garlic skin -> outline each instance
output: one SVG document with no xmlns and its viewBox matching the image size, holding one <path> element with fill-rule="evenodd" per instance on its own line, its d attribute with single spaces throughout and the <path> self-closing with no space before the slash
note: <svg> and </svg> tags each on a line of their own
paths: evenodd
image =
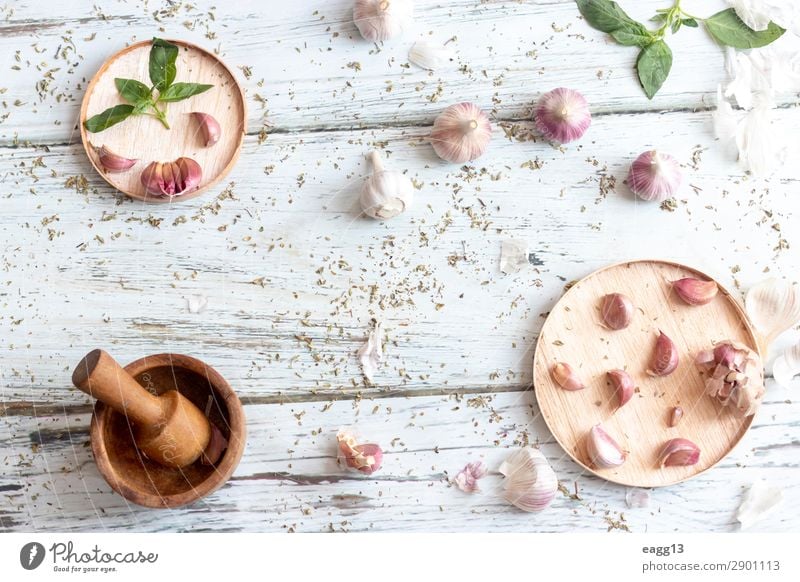
<svg viewBox="0 0 800 582">
<path fill-rule="evenodd" d="M 555 382 L 563 389 L 569 391 L 574 391 L 584 389 L 585 385 L 577 376 L 573 369 L 568 363 L 558 362 L 551 367 L 551 374 Z"/>
<path fill-rule="evenodd" d="M 698 446 L 690 440 L 682 438 L 675 438 L 666 442 L 659 454 L 659 466 L 662 468 L 670 466 L 691 466 L 698 462 L 700 455 L 700 450 Z"/>
<path fill-rule="evenodd" d="M 501 242 L 500 269 L 504 274 L 512 274 L 517 273 L 530 266 L 529 256 L 530 257 L 528 242 L 516 239 L 506 239 Z"/>
<path fill-rule="evenodd" d="M 460 103 L 448 107 L 436 118 L 432 131 L 428 138 L 435 152 L 440 158 L 453 163 L 465 163 L 476 159 L 485 153 L 492 136 L 492 128 L 489 118 L 478 106 L 471 103 Z"/>
<path fill-rule="evenodd" d="M 537 102 L 534 115 L 536 128 L 546 139 L 563 144 L 571 142 L 581 138 L 591 125 L 591 116 L 587 100 L 577 91 L 561 87 L 543 94 Z"/>
<path fill-rule="evenodd" d="M 480 491 L 477 481 L 488 474 L 488 469 L 482 461 L 476 461 L 467 464 L 456 476 L 453 480 L 453 484 L 462 491 L 468 493 L 475 493 Z"/>
<path fill-rule="evenodd" d="M 744 496 L 741 504 L 737 511 L 736 516 L 737 521 L 741 524 L 741 530 L 749 529 L 753 525 L 771 513 L 782 504 L 784 498 L 782 490 L 776 486 L 770 484 L 762 478 L 753 483 Z"/>
<path fill-rule="evenodd" d="M 356 434 L 349 429 L 345 428 L 339 430 L 336 437 L 338 445 L 338 460 L 345 463 L 347 467 L 369 475 L 379 470 L 382 464 L 382 459 L 383 453 L 381 447 L 377 444 L 372 443 L 358 444 L 358 438 Z"/>
<path fill-rule="evenodd" d="M 632 301 L 626 296 L 620 293 L 612 293 L 604 296 L 601 301 L 601 315 L 604 325 L 612 330 L 620 330 L 626 328 L 630 323 L 633 317 L 634 307 Z"/>
<path fill-rule="evenodd" d="M 628 176 L 628 184 L 631 190 L 640 198 L 647 201 L 663 201 L 673 196 L 679 188 L 682 182 L 682 174 L 678 162 L 672 156 L 652 150 L 643 153 L 632 163 Z"/>
<path fill-rule="evenodd" d="M 612 388 L 617 399 L 617 409 L 621 408 L 632 398 L 634 391 L 634 384 L 630 375 L 625 371 L 621 369 L 617 369 L 607 372 L 607 378 Z"/>
<path fill-rule="evenodd" d="M 373 329 L 369 333 L 367 340 L 359 349 L 357 355 L 360 363 L 362 367 L 362 371 L 367 380 L 372 384 L 374 376 L 378 370 L 383 359 L 382 341 L 383 337 L 382 322 L 376 322 Z"/>
<path fill-rule="evenodd" d="M 198 163 L 190 158 L 182 157 L 172 162 L 153 162 L 144 169 L 141 175 L 141 182 L 148 193 L 158 196 L 171 198 L 175 196 L 192 192 L 198 188 L 202 177 L 202 171 Z"/>
<path fill-rule="evenodd" d="M 440 69 L 452 63 L 455 56 L 455 52 L 446 46 L 435 44 L 425 40 L 420 40 L 415 43 L 409 51 L 408 58 L 410 62 L 419 67 L 431 71 Z"/>
<path fill-rule="evenodd" d="M 647 374 L 651 376 L 666 376 L 672 373 L 678 367 L 679 359 L 677 348 L 674 343 L 663 331 L 659 331 L 659 335 L 654 348 Z"/>
<path fill-rule="evenodd" d="M 773 362 L 772 371 L 773 377 L 777 384 L 784 387 L 788 387 L 792 381 L 800 372 L 800 343 L 785 349 L 783 353 Z"/>
<path fill-rule="evenodd" d="M 672 283 L 673 288 L 681 299 L 689 305 L 698 306 L 710 303 L 718 295 L 718 286 L 716 282 L 712 281 L 706 281 L 695 278 L 683 278 Z"/>
<path fill-rule="evenodd" d="M 362 209 L 366 215 L 379 220 L 390 219 L 402 213 L 411 206 L 414 196 L 414 186 L 410 179 L 405 175 L 399 172 L 389 171 L 384 170 L 383 164 L 380 155 L 377 151 L 373 151 L 367 156 L 373 167 L 373 174 L 366 179 L 361 189 L 360 202 Z"/>
<path fill-rule="evenodd" d="M 627 456 L 618 443 L 602 428 L 599 423 L 591 428 L 586 438 L 586 451 L 591 465 L 598 469 L 606 469 L 621 466 L 625 461 Z"/>
<path fill-rule="evenodd" d="M 209 114 L 198 112 L 193 112 L 191 115 L 198 123 L 200 127 L 205 147 L 210 147 L 217 143 L 221 136 L 221 127 L 217 120 Z"/>
<path fill-rule="evenodd" d="M 353 20 L 360 33 L 365 40 L 376 42 L 383 41 L 399 36 L 412 25 L 414 4 L 412 0 L 355 0 L 353 11 Z"/>
<path fill-rule="evenodd" d="M 544 455 L 537 449 L 526 447 L 515 452 L 499 466 L 499 472 L 506 477 L 504 485 L 503 498 L 510 503 L 523 511 L 532 512 L 542 511 L 550 505 L 558 490 L 558 479 Z"/>
<path fill-rule="evenodd" d="M 763 336 L 765 349 L 780 335 L 800 322 L 800 284 L 778 279 L 770 278 L 752 287 L 748 292 L 745 299 L 746 312 L 759 333 Z"/>
<path fill-rule="evenodd" d="M 101 165 L 106 172 L 111 173 L 122 172 L 127 170 L 134 166 L 138 161 L 138 159 L 128 159 L 113 152 L 104 145 L 99 148 L 95 148 Z"/>
<path fill-rule="evenodd" d="M 725 341 L 717 344 L 711 349 L 699 352 L 695 359 L 696 367 L 705 374 L 706 393 L 717 400 L 724 406 L 732 406 L 740 416 L 746 417 L 755 413 L 760 405 L 765 393 L 763 370 L 763 364 L 759 355 L 748 347 L 735 341 Z"/>
</svg>

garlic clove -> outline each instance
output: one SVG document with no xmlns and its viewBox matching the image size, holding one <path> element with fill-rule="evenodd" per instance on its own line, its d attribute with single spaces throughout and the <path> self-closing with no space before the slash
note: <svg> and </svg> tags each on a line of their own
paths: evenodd
<svg viewBox="0 0 800 582">
<path fill-rule="evenodd" d="M 478 106 L 470 103 L 460 103 L 446 108 L 436 119 L 428 139 L 437 155 L 444 160 L 455 163 L 465 163 L 476 159 L 485 153 L 492 136 L 492 127 L 488 117 Z"/>
<path fill-rule="evenodd" d="M 607 372 L 607 377 L 617 399 L 617 410 L 625 405 L 631 398 L 634 392 L 634 384 L 632 378 L 627 372 L 621 369 L 616 369 Z"/>
<path fill-rule="evenodd" d="M 190 158 L 183 157 L 171 162 L 152 162 L 142 172 L 140 179 L 147 192 L 158 196 L 171 197 L 196 190 L 199 186 L 202 176 L 202 171 L 198 163 Z"/>
<path fill-rule="evenodd" d="M 749 529 L 753 525 L 773 512 L 777 507 L 781 505 L 784 499 L 782 490 L 776 486 L 770 484 L 762 478 L 753 483 L 744 496 L 741 504 L 737 511 L 736 516 L 737 521 L 741 524 L 741 530 Z"/>
<path fill-rule="evenodd" d="M 551 367 L 551 375 L 558 385 L 564 389 L 570 391 L 582 390 L 586 385 L 579 379 L 571 366 L 566 363 L 558 362 Z"/>
<path fill-rule="evenodd" d="M 780 385 L 784 387 L 788 387 L 792 381 L 800 372 L 800 343 L 788 348 L 773 362 L 772 373 L 774 380 Z"/>
<path fill-rule="evenodd" d="M 193 159 L 186 157 L 176 159 L 175 164 L 180 169 L 180 191 L 177 193 L 186 193 L 196 190 L 199 186 L 202 176 L 202 170 L 199 164 Z"/>
<path fill-rule="evenodd" d="M 717 344 L 713 349 L 700 351 L 695 358 L 695 365 L 705 376 L 706 393 L 717 400 L 724 406 L 730 406 L 740 415 L 745 417 L 754 414 L 760 405 L 765 393 L 763 364 L 759 354 L 739 342 L 728 340 Z"/>
<path fill-rule="evenodd" d="M 682 175 L 678 162 L 672 156 L 652 150 L 643 153 L 632 163 L 628 177 L 628 184 L 632 191 L 640 198 L 647 201 L 662 201 L 673 196 L 681 185 Z"/>
<path fill-rule="evenodd" d="M 566 88 L 557 88 L 542 95 L 538 101 L 535 110 L 535 125 L 537 129 L 546 139 L 560 143 L 567 143 L 580 139 L 591 125 L 591 114 L 586 100 L 579 92 Z"/>
<path fill-rule="evenodd" d="M 454 60 L 455 52 L 446 46 L 438 45 L 424 40 L 420 40 L 415 43 L 409 51 L 408 57 L 410 62 L 426 70 L 437 70 L 450 64 Z"/>
<path fill-rule="evenodd" d="M 626 492 L 626 505 L 630 508 L 644 508 L 648 507 L 650 499 L 650 493 L 648 490 L 634 487 L 628 489 Z"/>
<path fill-rule="evenodd" d="M 682 418 L 684 413 L 682 407 L 676 406 L 670 410 L 669 419 L 668 423 L 670 427 L 675 427 L 679 423 Z"/>
<path fill-rule="evenodd" d="M 712 281 L 706 281 L 695 278 L 684 278 L 672 282 L 672 285 L 679 297 L 687 304 L 697 306 L 706 304 L 712 301 L 716 296 L 718 292 L 718 286 L 716 282 Z"/>
<path fill-rule="evenodd" d="M 199 124 L 202 134 L 203 142 L 206 147 L 210 147 L 218 142 L 221 136 L 221 127 L 217 120 L 209 114 L 198 112 L 193 112 L 191 115 Z"/>
<path fill-rule="evenodd" d="M 364 39 L 375 42 L 382 41 L 398 36 L 411 27 L 413 20 L 413 0 L 354 0 L 353 17 L 354 23 Z"/>
<path fill-rule="evenodd" d="M 162 171 L 163 165 L 159 162 L 151 162 L 142 172 L 140 179 L 147 192 L 152 194 L 166 196 L 167 194 L 164 188 L 165 184 Z"/>
<path fill-rule="evenodd" d="M 544 455 L 537 449 L 526 447 L 515 452 L 499 466 L 499 472 L 505 476 L 503 498 L 520 509 L 530 512 L 537 512 L 543 510 L 551 504 L 558 490 L 558 479 Z"/>
<path fill-rule="evenodd" d="M 380 154 L 376 151 L 372 151 L 368 157 L 373 167 L 373 174 L 368 177 L 363 184 L 360 196 L 360 204 L 364 213 L 372 218 L 382 220 L 392 218 L 400 214 L 410 207 L 413 201 L 414 193 L 414 186 L 410 179 L 403 173 L 384 170 Z"/>
<path fill-rule="evenodd" d="M 591 465 L 598 469 L 604 469 L 617 467 L 623 464 L 626 459 L 626 454 L 615 440 L 598 424 L 592 427 L 586 437 L 586 449 Z"/>
<path fill-rule="evenodd" d="M 700 450 L 698 446 L 690 440 L 682 438 L 675 438 L 670 440 L 663 446 L 659 455 L 659 464 L 661 468 L 672 466 L 689 466 L 697 463 L 700 455 Z"/>
<path fill-rule="evenodd" d="M 462 491 L 469 493 L 480 492 L 477 481 L 488 474 L 488 469 L 482 461 L 475 461 L 467 464 L 456 476 L 452 482 Z"/>
<path fill-rule="evenodd" d="M 357 435 L 349 429 L 340 429 L 336 436 L 338 445 L 338 458 L 340 462 L 344 462 L 347 467 L 369 475 L 379 470 L 382 464 L 383 451 L 378 444 L 371 443 L 359 444 Z"/>
<path fill-rule="evenodd" d="M 677 348 L 674 343 L 663 331 L 659 331 L 659 335 L 655 345 L 647 373 L 652 376 L 666 376 L 672 373 L 678 367 L 679 359 Z"/>
<path fill-rule="evenodd" d="M 601 315 L 603 322 L 609 329 L 616 330 L 620 330 L 626 328 L 632 320 L 634 308 L 632 301 L 626 296 L 620 293 L 612 293 L 604 296 L 601 301 Z"/>
<path fill-rule="evenodd" d="M 110 173 L 121 172 L 128 170 L 136 164 L 139 159 L 128 159 L 113 152 L 104 145 L 96 149 L 99 160 L 105 171 Z"/>
<path fill-rule="evenodd" d="M 767 348 L 780 334 L 800 323 L 800 287 L 799 283 L 771 278 L 752 287 L 748 292 L 745 299 L 746 311 L 757 330 L 764 338 Z"/>
</svg>

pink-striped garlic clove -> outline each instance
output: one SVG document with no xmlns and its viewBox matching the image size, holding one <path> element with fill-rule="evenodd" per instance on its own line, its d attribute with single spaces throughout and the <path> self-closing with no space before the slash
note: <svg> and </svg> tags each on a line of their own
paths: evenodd
<svg viewBox="0 0 800 582">
<path fill-rule="evenodd" d="M 190 115 L 197 121 L 201 131 L 202 140 L 205 146 L 206 147 L 210 147 L 217 143 L 221 136 L 221 128 L 219 123 L 212 115 L 201 112 L 194 112 Z"/>
<path fill-rule="evenodd" d="M 695 306 L 704 305 L 712 301 L 718 293 L 718 286 L 716 282 L 712 281 L 707 281 L 695 278 L 683 278 L 672 282 L 672 285 L 678 295 L 685 303 Z"/>
<path fill-rule="evenodd" d="M 126 158 L 113 152 L 104 145 L 96 149 L 99 161 L 105 171 L 111 173 L 122 172 L 127 170 L 134 166 L 138 160 Z"/>
<path fill-rule="evenodd" d="M 592 427 L 586 437 L 586 449 L 591 465 L 599 469 L 605 469 L 617 467 L 621 465 L 625 462 L 627 456 L 618 443 L 598 424 Z"/>
<path fill-rule="evenodd" d="M 569 391 L 574 391 L 584 389 L 585 385 L 580 379 L 569 364 L 561 362 L 558 362 L 551 367 L 551 374 L 556 383 L 562 388 Z"/>
<path fill-rule="evenodd" d="M 674 343 L 663 331 L 659 331 L 659 335 L 654 348 L 647 373 L 651 376 L 666 376 L 674 372 L 678 365 L 679 361 L 678 350 Z"/>
<path fill-rule="evenodd" d="M 632 398 L 634 391 L 634 384 L 630 375 L 625 371 L 621 369 L 616 369 L 607 372 L 607 378 L 617 400 L 617 409 L 621 408 Z"/>
<path fill-rule="evenodd" d="M 659 464 L 661 468 L 672 466 L 691 466 L 698 462 L 700 455 L 700 449 L 696 444 L 689 440 L 684 438 L 675 438 L 666 442 L 659 454 Z"/>
<path fill-rule="evenodd" d="M 626 296 L 620 293 L 611 293 L 606 295 L 602 298 L 600 307 L 602 320 L 605 326 L 612 330 L 617 331 L 628 327 L 633 317 L 634 307 L 632 301 Z"/>
</svg>

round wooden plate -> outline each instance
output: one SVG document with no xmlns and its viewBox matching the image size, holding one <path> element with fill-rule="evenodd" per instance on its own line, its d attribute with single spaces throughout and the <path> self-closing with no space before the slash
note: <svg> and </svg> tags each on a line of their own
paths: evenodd
<svg viewBox="0 0 800 582">
<path fill-rule="evenodd" d="M 115 86 L 114 78 L 133 78 L 150 86 L 148 66 L 151 41 L 138 42 L 120 51 L 107 60 L 90 82 L 83 100 L 80 115 L 80 129 L 84 148 L 94 167 L 109 184 L 131 197 L 150 202 L 184 201 L 198 196 L 227 175 L 238 159 L 246 129 L 246 104 L 244 95 L 233 74 L 216 56 L 197 46 L 184 41 L 168 40 L 179 47 L 176 82 L 189 82 L 215 85 L 212 89 L 183 101 L 167 104 L 167 116 L 171 129 L 167 129 L 155 118 L 144 115 L 132 116 L 102 132 L 89 133 L 82 124 L 85 120 L 115 105 L 125 103 Z M 199 163 L 204 174 L 198 190 L 171 198 L 154 196 L 146 192 L 140 181 L 141 172 L 152 161 L 173 161 L 180 157 L 190 157 Z M 105 172 L 95 149 L 103 145 L 121 156 L 140 160 L 129 171 L 113 173 Z M 189 113 L 196 111 L 207 113 L 215 117 L 221 126 L 221 138 L 214 146 L 205 147 L 199 126 Z"/>
<path fill-rule="evenodd" d="M 557 441 L 574 460 L 589 471 L 607 480 L 629 486 L 654 487 L 677 483 L 699 474 L 713 466 L 731 451 L 750 426 L 753 416 L 742 418 L 704 393 L 704 382 L 694 364 L 694 356 L 714 343 L 726 339 L 738 341 L 758 352 L 756 336 L 742 308 L 723 287 L 712 302 L 703 306 L 688 306 L 676 295 L 669 282 L 685 277 L 712 278 L 696 270 L 671 262 L 651 260 L 622 263 L 599 270 L 573 285 L 558 302 L 549 315 L 538 339 L 534 361 L 534 381 L 536 397 L 543 417 Z M 597 470 L 591 467 L 585 448 L 586 434 L 598 422 L 629 453 L 626 462 L 618 468 Z M 632 322 L 625 330 L 609 331 L 601 323 L 599 303 L 603 296 L 615 292 L 624 293 L 636 307 Z M 659 329 L 671 338 L 679 349 L 679 366 L 670 376 L 656 378 L 646 373 Z M 701 451 L 699 463 L 688 467 L 658 467 L 658 455 L 664 443 L 674 437 L 686 438 L 697 444 Z M 606 372 L 616 368 L 626 369 L 636 384 L 633 398 L 618 411 L 612 388 L 606 384 Z M 550 368 L 556 361 L 571 364 L 586 385 L 584 390 L 567 391 L 559 387 L 551 377 Z M 668 426 L 670 410 L 679 405 L 685 411 L 682 419 L 674 429 Z"/>
</svg>

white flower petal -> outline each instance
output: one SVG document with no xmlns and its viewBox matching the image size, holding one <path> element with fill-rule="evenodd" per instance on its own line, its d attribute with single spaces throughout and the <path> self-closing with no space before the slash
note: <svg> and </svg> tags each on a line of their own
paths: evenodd
<svg viewBox="0 0 800 582">
<path fill-rule="evenodd" d="M 364 376 L 371 382 L 383 359 L 382 340 L 382 324 L 378 321 L 369 334 L 367 340 L 358 351 L 358 357 L 361 364 Z"/>
<path fill-rule="evenodd" d="M 503 273 L 508 274 L 518 273 L 529 265 L 529 252 L 527 242 L 514 239 L 502 240 L 501 248 L 500 269 Z"/>
<path fill-rule="evenodd" d="M 764 0 L 727 0 L 731 4 L 739 17 L 747 26 L 754 30 L 759 31 L 766 30 L 771 20 L 769 11 L 770 7 L 768 2 Z"/>
<path fill-rule="evenodd" d="M 783 495 L 782 490 L 775 486 L 771 486 L 764 480 L 757 480 L 750 488 L 745 495 L 736 516 L 741 525 L 742 530 L 747 529 L 765 517 L 781 504 L 783 500 Z"/>
<path fill-rule="evenodd" d="M 778 384 L 784 387 L 789 387 L 794 377 L 800 374 L 800 343 L 788 348 L 774 361 L 772 371 L 773 377 Z"/>
</svg>

